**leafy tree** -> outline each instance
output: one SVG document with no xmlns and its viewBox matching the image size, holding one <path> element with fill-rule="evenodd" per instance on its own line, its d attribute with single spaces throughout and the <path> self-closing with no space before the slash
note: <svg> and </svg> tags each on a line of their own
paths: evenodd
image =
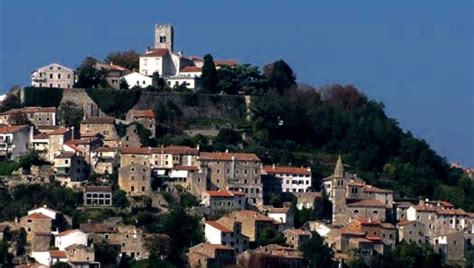
<svg viewBox="0 0 474 268">
<path fill-rule="evenodd" d="M 217 73 L 213 58 L 210 54 L 206 54 L 203 59 L 204 61 L 202 69 L 201 81 L 201 92 L 205 93 L 209 93 L 213 94 L 218 93 L 218 86 L 217 88 L 218 78 Z"/>
<path fill-rule="evenodd" d="M 0 241 L 0 263 L 4 264 L 6 266 L 4 267 L 9 267 L 13 266 L 12 259 L 13 261 L 13 256 L 12 254 L 8 252 L 8 244 L 6 241 L 2 241 L 1 243 Z"/>
<path fill-rule="evenodd" d="M 15 94 L 9 93 L 1 103 L 0 110 L 1 112 L 21 107 L 21 102 L 17 95 Z"/>
<path fill-rule="evenodd" d="M 68 263 L 64 262 L 56 262 L 55 264 L 50 267 L 55 268 L 70 268 L 70 265 Z"/>
<path fill-rule="evenodd" d="M 296 77 L 293 71 L 289 65 L 283 60 L 279 60 L 275 62 L 264 67 L 264 75 L 268 80 L 271 86 L 275 87 L 280 93 L 296 84 Z"/>
<path fill-rule="evenodd" d="M 334 255 L 333 251 L 326 245 L 322 237 L 318 233 L 314 232 L 312 234 L 312 238 L 302 244 L 301 249 L 304 257 L 307 262 L 309 267 L 314 268 L 318 268 L 335 267 L 335 262 L 333 261 Z"/>
<path fill-rule="evenodd" d="M 20 156 L 19 163 L 20 165 L 23 169 L 28 170 L 32 167 L 30 166 L 41 166 L 47 163 L 42 159 L 37 151 L 31 151 L 21 157 Z"/>
<path fill-rule="evenodd" d="M 78 106 L 74 103 L 69 101 L 62 103 L 58 109 L 57 115 L 58 117 L 59 122 L 63 125 L 69 127 L 74 127 L 76 131 L 79 131 L 80 126 L 80 122 L 83 118 L 84 116 L 84 112 L 82 108 Z"/>
<path fill-rule="evenodd" d="M 141 91 L 135 90 L 120 90 L 120 91 L 113 89 L 97 89 L 89 88 L 85 90 L 90 98 L 95 102 L 96 102 L 100 109 L 109 115 L 119 118 L 125 114 L 130 109 L 139 101 L 141 95 Z"/>
<path fill-rule="evenodd" d="M 281 233 L 275 232 L 273 229 L 267 228 L 262 231 L 262 233 L 257 237 L 257 241 L 256 241 L 258 246 L 265 246 L 270 244 L 274 244 L 285 245 L 285 241 L 286 241 L 284 237 Z"/>
<path fill-rule="evenodd" d="M 117 263 L 117 259 L 120 253 L 119 248 L 115 246 L 109 244 L 105 242 L 101 242 L 101 243 L 94 244 L 95 254 L 95 260 L 101 263 L 102 266 L 110 266 L 115 267 Z"/>
<path fill-rule="evenodd" d="M 114 189 L 113 194 L 113 203 L 115 207 L 124 208 L 128 207 L 129 206 L 129 202 L 124 191 L 119 189 Z"/>
<path fill-rule="evenodd" d="M 104 88 L 108 86 L 106 79 L 107 71 L 103 69 L 97 69 L 95 65 L 98 61 L 91 57 L 86 57 L 77 70 L 78 78 L 75 87 L 80 88 L 97 88 L 99 87 Z"/>
<path fill-rule="evenodd" d="M 218 82 L 217 86 L 219 92 L 224 92 L 229 95 L 244 94 L 256 94 L 263 93 L 268 87 L 267 83 L 264 78 L 260 73 L 257 67 L 247 64 L 230 67 L 226 66 L 221 67 L 217 70 Z"/>
<path fill-rule="evenodd" d="M 167 86 L 166 82 L 160 75 L 157 71 L 153 73 L 152 78 L 152 87 L 154 90 L 161 91 L 165 90 Z"/>
<path fill-rule="evenodd" d="M 129 89 L 129 86 L 126 80 L 125 79 L 121 79 L 119 84 L 119 88 L 123 90 Z"/>
<path fill-rule="evenodd" d="M 8 122 L 9 124 L 14 125 L 21 125 L 30 124 L 30 122 L 28 119 L 26 114 L 20 111 L 19 111 L 11 114 L 9 119 Z"/>
<path fill-rule="evenodd" d="M 377 267 L 377 266 L 387 268 L 403 267 L 410 268 L 442 268 L 443 266 L 441 255 L 435 253 L 433 249 L 428 245 L 419 245 L 415 243 L 407 243 L 403 242 L 397 245 L 392 249 L 387 252 L 382 256 L 378 255 L 377 259 L 374 262 L 374 266 Z"/>
<path fill-rule="evenodd" d="M 58 107 L 60 104 L 63 97 L 63 93 L 64 89 L 60 88 L 30 87 L 24 87 L 24 106 L 28 106 L 28 107 L 32 106 L 49 107 Z"/>
<path fill-rule="evenodd" d="M 184 192 L 180 194 L 180 206 L 185 207 L 183 208 L 188 208 L 192 207 L 199 206 L 200 203 L 196 197 L 187 192 Z"/>
<path fill-rule="evenodd" d="M 139 68 L 139 58 L 140 54 L 137 52 L 133 50 L 129 50 L 125 51 L 118 51 L 109 53 L 104 60 L 105 62 L 110 63 L 124 67 L 130 70 L 138 70 Z"/>
<path fill-rule="evenodd" d="M 243 142 L 241 134 L 234 130 L 229 128 L 224 128 L 220 129 L 218 134 L 213 140 L 213 145 L 216 150 L 221 151 L 228 149 L 237 149 L 237 146 Z"/>
<path fill-rule="evenodd" d="M 6 161 L 0 161 L 0 175 L 4 176 L 8 176 L 12 174 L 13 171 L 17 170 L 20 166 L 21 165 L 17 162 L 13 161 L 8 161 L 8 160 Z"/>
</svg>

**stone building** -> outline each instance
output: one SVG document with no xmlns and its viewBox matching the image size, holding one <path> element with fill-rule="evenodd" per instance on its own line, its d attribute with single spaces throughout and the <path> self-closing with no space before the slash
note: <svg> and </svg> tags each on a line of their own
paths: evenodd
<svg viewBox="0 0 474 268">
<path fill-rule="evenodd" d="M 112 174 L 118 168 L 119 162 L 119 149 L 111 147 L 99 147 L 91 152 L 91 167 L 96 174 L 107 174 L 105 173 Z"/>
<path fill-rule="evenodd" d="M 277 224 L 275 224 L 274 219 L 257 212 L 248 210 L 242 210 L 238 211 L 235 211 L 228 215 L 224 216 L 217 220 L 218 223 L 228 228 L 233 228 L 235 222 L 241 222 L 242 234 L 248 237 L 250 242 L 255 242 L 265 229 L 271 229 L 276 231 L 277 227 Z"/>
<path fill-rule="evenodd" d="M 49 217 L 43 214 L 39 213 L 33 213 L 28 215 L 21 218 L 20 220 L 20 224 L 22 228 L 24 228 L 27 234 L 27 240 L 31 242 L 37 233 L 42 234 L 46 233 L 51 234 L 52 228 L 52 222 L 53 220 Z"/>
<path fill-rule="evenodd" d="M 138 133 L 138 128 L 137 124 L 133 123 L 135 124 L 131 124 L 126 127 L 126 132 L 124 136 L 120 138 L 120 147 L 141 147 L 142 145 L 140 137 Z"/>
<path fill-rule="evenodd" d="M 54 63 L 39 68 L 33 71 L 31 75 L 31 84 L 33 87 L 68 88 L 74 88 L 75 78 L 74 71 L 71 69 L 62 65 Z"/>
<path fill-rule="evenodd" d="M 424 224 L 418 221 L 413 221 L 403 220 L 397 223 L 398 235 L 398 242 L 405 241 L 409 243 L 413 242 L 421 244 L 428 242 L 428 238 L 426 235 L 426 228 Z"/>
<path fill-rule="evenodd" d="M 18 125 L 14 126 L 6 126 L 0 127 L 0 159 L 18 160 L 22 155 L 24 155 L 28 153 L 30 141 L 32 137 L 32 128 L 27 125 Z"/>
<path fill-rule="evenodd" d="M 95 254 L 93 249 L 85 245 L 81 244 L 74 244 L 65 248 L 66 253 L 68 261 L 68 262 L 75 263 L 85 263 L 94 262 L 95 260 Z"/>
<path fill-rule="evenodd" d="M 301 268 L 305 267 L 303 255 L 299 250 L 290 247 L 286 247 L 274 244 L 269 245 L 252 250 L 248 250 L 241 254 L 237 258 L 237 265 L 240 267 L 251 267 L 255 268 L 274 267 L 282 267 Z"/>
<path fill-rule="evenodd" d="M 286 240 L 286 244 L 293 248 L 298 249 L 298 250 L 301 248 L 302 244 L 308 241 L 312 236 L 311 232 L 299 229 L 288 229 L 283 232 Z"/>
<path fill-rule="evenodd" d="M 347 204 L 346 213 L 350 218 L 359 219 L 371 219 L 376 221 L 385 222 L 386 220 L 386 205 L 381 202 L 377 200 L 364 199 L 360 201 L 352 203 Z"/>
<path fill-rule="evenodd" d="M 156 116 L 153 110 L 149 109 L 143 110 L 136 109 L 132 109 L 127 112 L 126 118 L 128 122 L 135 122 L 139 123 L 149 130 L 151 131 L 151 136 L 154 137 L 156 136 Z"/>
<path fill-rule="evenodd" d="M 149 167 L 143 165 L 137 164 L 130 164 L 132 165 L 123 166 L 119 168 L 119 174 L 118 183 L 120 188 L 128 194 L 126 195 L 134 196 L 149 195 L 151 192 L 151 172 Z"/>
<path fill-rule="evenodd" d="M 202 201 L 201 204 L 203 204 L 208 210 L 209 215 L 211 215 L 238 210 L 242 210 L 246 208 L 245 196 L 242 192 L 236 191 L 222 190 L 217 191 L 211 191 L 203 192 L 201 197 Z"/>
<path fill-rule="evenodd" d="M 92 186 L 85 186 L 84 189 L 83 200 L 84 198 L 84 206 L 89 207 L 109 207 L 113 205 L 112 194 L 112 188 L 109 186 L 94 186 L 90 185 Z"/>
<path fill-rule="evenodd" d="M 281 208 L 270 206 L 264 206 L 259 208 L 260 211 L 267 216 L 273 219 L 274 219 L 274 223 L 277 224 L 277 228 L 279 232 L 281 232 L 287 229 L 291 229 L 294 228 L 294 212 L 291 208 L 290 206 L 283 207 Z"/>
<path fill-rule="evenodd" d="M 273 165 L 274 166 L 267 166 L 263 167 L 263 172 L 272 176 L 282 184 L 281 188 L 283 192 L 300 193 L 309 191 L 312 185 L 311 168 L 277 166 Z"/>
<path fill-rule="evenodd" d="M 18 120 L 22 121 L 23 120 L 27 120 L 36 126 L 52 126 L 56 125 L 56 107 L 24 107 L 26 108 L 15 109 L 11 109 L 11 110 L 0 113 L 0 124 L 11 124 L 15 125 L 25 123 L 23 122 L 17 122 Z"/>
<path fill-rule="evenodd" d="M 189 267 L 200 267 L 204 268 L 219 267 L 224 267 L 235 263 L 235 255 L 234 251 L 231 247 L 218 244 L 202 243 L 195 246 L 191 247 L 186 255 L 188 260 Z"/>
<path fill-rule="evenodd" d="M 234 249 L 237 254 L 242 252 L 248 248 L 249 244 L 248 237 L 242 234 L 241 223 L 235 222 L 231 229 L 215 221 L 206 221 L 204 230 L 205 234 L 205 238 L 209 243 L 214 244 L 218 244 L 226 246 L 229 246 Z"/>
<path fill-rule="evenodd" d="M 61 127 L 54 130 L 48 133 L 48 145 L 47 156 L 46 160 L 51 161 L 49 162 L 54 162 L 55 157 L 62 152 L 65 151 L 64 145 L 69 141 L 72 139 L 73 133 L 73 129 L 65 128 Z"/>
<path fill-rule="evenodd" d="M 255 154 L 245 153 L 220 153 L 201 152 L 199 157 L 200 167 L 202 169 L 207 169 L 210 177 L 210 183 L 209 187 L 212 189 L 226 189 L 236 191 L 240 191 L 244 193 L 247 199 L 247 204 L 254 206 L 259 206 L 263 204 L 263 195 L 261 178 L 260 173 L 262 165 L 260 160 Z"/>
<path fill-rule="evenodd" d="M 155 48 L 160 49 L 168 49 L 169 51 L 173 51 L 174 47 L 174 30 L 172 25 L 170 24 L 158 24 L 156 25 L 155 26 Z"/>
<path fill-rule="evenodd" d="M 84 158 L 87 163 L 91 164 L 92 162 L 91 156 L 92 151 L 96 150 L 97 149 L 103 145 L 103 143 L 100 138 L 94 137 L 85 137 L 87 138 L 73 139 L 72 139 L 64 143 L 63 149 L 66 151 L 73 152 L 80 156 Z"/>
<path fill-rule="evenodd" d="M 394 225 L 389 223 L 385 223 L 378 221 L 373 220 L 369 219 L 355 219 L 350 221 L 344 228 L 344 230 L 355 233 L 364 233 L 367 239 L 375 241 L 379 240 L 387 247 L 393 247 L 397 242 L 397 230 Z M 380 251 L 383 253 L 383 250 Z"/>
<path fill-rule="evenodd" d="M 75 182 L 82 181 L 88 178 L 89 174 L 89 168 L 83 157 L 81 157 L 72 152 L 62 152 L 54 157 L 54 167 L 56 174 L 56 179 L 61 182 L 67 184 L 71 182 Z"/>
<path fill-rule="evenodd" d="M 460 231 L 451 231 L 446 234 L 440 236 L 436 236 L 432 241 L 433 246 L 436 252 L 440 253 L 443 259 L 451 261 L 462 261 L 465 256 L 465 252 L 467 249 L 467 245 L 465 240 L 465 236 L 464 232 Z"/>
<path fill-rule="evenodd" d="M 80 124 L 80 132 L 81 138 L 86 137 L 95 137 L 98 135 L 102 136 L 103 138 L 104 145 L 111 147 L 117 147 L 120 139 L 117 132 L 115 125 L 115 119 L 112 117 L 89 117 L 89 118 L 82 120 Z"/>
</svg>

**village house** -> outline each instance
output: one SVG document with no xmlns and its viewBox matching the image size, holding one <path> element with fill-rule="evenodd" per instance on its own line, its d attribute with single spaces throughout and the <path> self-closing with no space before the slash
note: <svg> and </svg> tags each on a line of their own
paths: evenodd
<svg viewBox="0 0 474 268">
<path fill-rule="evenodd" d="M 31 85 L 34 87 L 47 87 L 54 88 L 52 87 L 61 88 L 72 88 L 75 82 L 75 78 L 74 71 L 71 69 L 62 65 L 54 63 L 39 68 L 33 71 L 31 75 Z"/>
<path fill-rule="evenodd" d="M 393 204 L 396 217 L 395 221 L 400 221 L 406 219 L 407 217 L 407 209 L 414 205 L 413 203 L 409 202 L 394 202 L 394 204 Z"/>
<path fill-rule="evenodd" d="M 92 186 L 85 186 L 84 189 L 83 200 L 84 198 L 84 206 L 89 207 L 109 207 L 113 205 L 112 198 L 112 190 L 111 186 L 94 186 L 90 185 Z"/>
<path fill-rule="evenodd" d="M 312 236 L 311 232 L 305 230 L 297 229 L 288 229 L 283 232 L 286 240 L 286 244 L 293 248 L 297 249 L 299 250 L 303 244 L 304 243 L 308 241 Z"/>
<path fill-rule="evenodd" d="M 150 168 L 152 160 L 152 151 L 157 151 L 158 149 L 159 148 L 154 148 L 146 147 L 142 148 L 138 147 L 121 147 L 119 153 L 120 151 L 120 167 L 139 164 L 147 167 Z"/>
<path fill-rule="evenodd" d="M 183 68 L 179 71 L 179 75 L 193 78 L 197 78 L 201 77 L 202 73 L 202 67 L 192 66 L 188 66 Z"/>
<path fill-rule="evenodd" d="M 450 231 L 443 235 L 434 237 L 434 238 L 431 242 L 436 252 L 438 252 L 445 260 L 454 261 L 461 261 L 465 256 L 465 252 L 467 249 L 467 245 L 465 239 L 465 234 L 461 231 Z"/>
<path fill-rule="evenodd" d="M 226 153 L 219 152 L 215 153 L 205 152 L 201 152 L 199 158 L 200 168 L 208 170 L 208 173 L 210 177 L 210 183 L 209 187 L 214 190 L 217 189 L 226 189 L 236 191 L 240 191 L 245 194 L 248 204 L 254 206 L 259 206 L 263 204 L 263 195 L 261 177 L 260 178 L 261 163 L 260 159 L 254 154 L 246 153 Z"/>
<path fill-rule="evenodd" d="M 199 167 L 195 166 L 185 166 L 175 165 L 170 171 L 169 169 L 168 177 L 164 183 L 166 190 L 171 192 L 182 191 L 184 190 L 197 197 L 201 198 L 203 192 L 207 191 L 207 174 L 199 170 Z"/>
<path fill-rule="evenodd" d="M 315 219 L 322 219 L 323 217 L 324 209 L 323 204 L 324 206 L 324 200 L 321 192 L 306 192 L 304 193 L 296 193 L 295 195 L 297 198 L 297 202 L 296 206 L 298 210 L 309 209 L 313 211 Z"/>
<path fill-rule="evenodd" d="M 274 219 L 257 212 L 248 210 L 239 210 L 231 213 L 218 219 L 216 222 L 232 230 L 235 222 L 241 222 L 242 234 L 247 237 L 248 237 L 250 242 L 255 242 L 265 229 L 270 229 L 276 231 L 277 226 L 274 221 Z"/>
<path fill-rule="evenodd" d="M 274 219 L 275 224 L 278 224 L 278 231 L 282 232 L 283 231 L 287 229 L 290 229 L 294 227 L 294 213 L 291 209 L 290 207 L 277 208 L 272 206 L 265 206 L 260 208 L 260 211 L 267 216 L 273 219 Z"/>
<path fill-rule="evenodd" d="M 142 148 L 138 147 L 125 147 L 120 149 L 120 166 L 123 166 L 133 164 L 139 164 L 147 166 L 157 170 L 161 172 L 161 175 L 164 175 L 166 171 L 171 169 L 175 166 L 198 166 L 198 149 L 185 146 L 168 146 L 166 147 L 146 147 Z"/>
<path fill-rule="evenodd" d="M 161 235 L 152 234 L 148 234 L 144 233 L 142 229 L 138 228 L 133 225 L 116 225 L 116 232 L 110 233 L 109 232 L 108 237 L 106 240 L 109 244 L 116 245 L 120 245 L 120 252 L 121 256 L 127 256 L 136 260 L 148 259 L 150 252 L 146 244 L 148 239 L 155 239 L 159 236 L 161 240 L 163 245 L 169 243 L 169 237 L 164 237 Z"/>
<path fill-rule="evenodd" d="M 63 150 L 69 152 L 73 152 L 77 154 L 79 156 L 83 157 L 88 164 L 92 163 L 92 151 L 93 151 L 102 146 L 102 142 L 99 138 L 95 137 L 88 137 L 86 138 L 74 139 L 68 140 L 68 141 L 64 143 Z"/>
<path fill-rule="evenodd" d="M 312 232 L 317 232 L 320 236 L 324 238 L 327 237 L 332 230 L 331 226 L 326 223 L 319 221 L 308 221 L 303 225 L 302 229 Z"/>
<path fill-rule="evenodd" d="M 369 219 L 355 219 L 350 221 L 344 228 L 344 230 L 354 233 L 364 233 L 366 238 L 375 242 L 379 240 L 388 248 L 392 248 L 397 242 L 397 230 L 394 225 L 373 220 Z M 379 253 L 383 253 L 384 249 L 380 249 Z"/>
<path fill-rule="evenodd" d="M 386 206 L 381 201 L 365 199 L 360 201 L 352 203 L 347 204 L 347 214 L 350 218 L 359 219 L 371 219 L 376 221 L 385 222 L 386 220 Z"/>
<path fill-rule="evenodd" d="M 311 168 L 306 168 L 277 166 L 273 165 L 274 166 L 267 166 L 263 167 L 263 173 L 271 175 L 282 184 L 281 188 L 283 192 L 299 193 L 304 192 L 308 192 L 312 185 Z"/>
<path fill-rule="evenodd" d="M 137 164 L 130 164 L 132 165 L 123 166 L 119 168 L 119 175 L 118 182 L 120 189 L 126 192 L 130 196 L 136 196 L 149 195 L 151 192 L 151 172 L 149 167 L 143 165 Z"/>
<path fill-rule="evenodd" d="M 198 245 L 191 247 L 186 255 L 188 259 L 188 263 L 190 267 L 200 267 L 204 268 L 219 267 L 224 267 L 235 263 L 235 256 L 234 249 L 228 246 L 217 244 L 203 243 L 198 244 Z"/>
<path fill-rule="evenodd" d="M 130 71 L 130 70 L 122 66 L 112 63 L 114 62 L 104 63 L 98 61 L 94 64 L 94 68 L 103 72 L 105 72 L 105 79 L 108 85 L 113 88 L 116 89 L 120 89 L 120 81 L 122 77 L 131 72 Z"/>
<path fill-rule="evenodd" d="M 405 219 L 397 223 L 398 235 L 398 241 L 400 242 L 405 241 L 409 243 L 413 242 L 421 244 L 428 242 L 428 238 L 426 235 L 426 228 L 424 224 L 418 221 L 409 221 Z"/>
<path fill-rule="evenodd" d="M 68 230 L 58 233 L 55 237 L 55 246 L 60 250 L 64 250 L 68 247 L 75 244 L 79 244 L 87 246 L 88 242 L 88 238 L 87 234 L 78 229 L 70 229 L 72 230 Z"/>
<path fill-rule="evenodd" d="M 60 154 L 55 156 L 54 161 L 54 168 L 56 175 L 56 179 L 62 183 L 68 184 L 74 182 L 82 181 L 88 178 L 89 174 L 89 168 L 83 157 L 79 156 L 72 152 L 61 152 Z"/>
<path fill-rule="evenodd" d="M 47 266 L 45 267 L 50 267 L 57 263 L 58 262 L 67 262 L 67 255 L 65 251 L 61 250 L 50 250 L 46 251 L 33 251 L 30 256 L 35 259 L 38 263 Z"/>
<path fill-rule="evenodd" d="M 40 157 L 48 161 L 49 153 L 48 155 L 49 149 L 49 144 L 50 140 L 49 138 L 49 134 L 45 133 L 39 133 L 35 135 L 34 135 L 31 140 L 31 148 L 38 153 Z"/>
<path fill-rule="evenodd" d="M 206 241 L 212 244 L 218 244 L 226 246 L 229 246 L 234 249 L 237 254 L 247 249 L 249 245 L 248 237 L 242 235 L 241 224 L 240 222 L 235 222 L 231 229 L 222 225 L 215 221 L 206 221 L 204 230 L 205 236 Z"/>
<path fill-rule="evenodd" d="M 217 191 L 211 191 L 203 192 L 201 197 L 202 201 L 201 203 L 209 210 L 207 212 L 211 215 L 238 210 L 242 210 L 246 208 L 245 196 L 242 192 L 236 191 L 222 190 Z"/>
<path fill-rule="evenodd" d="M 126 127 L 124 136 L 120 138 L 119 146 L 122 147 L 141 147 L 142 145 L 141 139 L 138 132 L 140 127 L 136 124 L 138 123 L 133 123 L 126 126 Z"/>
<path fill-rule="evenodd" d="M 151 137 L 155 137 L 156 133 L 156 116 L 154 111 L 150 109 L 142 110 L 136 109 L 132 109 L 127 112 L 126 119 L 129 122 L 135 122 L 139 123 L 145 127 L 147 129 L 151 131 Z"/>
<path fill-rule="evenodd" d="M 119 149 L 112 147 L 99 147 L 91 152 L 91 167 L 95 174 L 113 174 L 114 171 L 117 170 L 119 163 Z"/>
<path fill-rule="evenodd" d="M 35 126 L 52 126 L 56 125 L 56 107 L 25 107 L 18 109 L 13 109 L 0 113 L 0 124 L 9 124 L 13 125 L 20 124 L 25 124 L 25 120 L 29 122 Z"/>
<path fill-rule="evenodd" d="M 105 241 L 111 237 L 111 235 L 117 233 L 117 229 L 110 225 L 101 223 L 84 223 L 80 225 L 80 230 L 88 235 L 88 239 L 92 242 L 95 243 L 99 243 Z"/>
<path fill-rule="evenodd" d="M 195 91 L 195 89 L 198 89 L 200 85 L 200 81 L 197 77 L 193 77 L 185 75 L 179 74 L 179 75 L 168 77 L 165 80 L 169 87 L 173 88 L 181 86 L 186 86 L 186 88 L 191 89 L 189 90 Z"/>
<path fill-rule="evenodd" d="M 129 88 L 138 87 L 142 88 L 146 88 L 152 85 L 152 78 L 146 75 L 136 72 L 132 72 L 122 77 L 121 79 L 125 80 Z"/>
<path fill-rule="evenodd" d="M 32 136 L 32 128 L 27 125 L 17 125 L 15 126 L 6 126 L 0 127 L 0 158 L 12 160 L 17 160 L 23 155 L 27 154 L 29 149 L 30 139 Z"/>
<path fill-rule="evenodd" d="M 237 265 L 240 267 L 253 267 L 257 268 L 264 267 L 282 267 L 301 268 L 305 267 L 304 262 L 303 254 L 298 250 L 290 247 L 286 247 L 274 244 L 270 244 L 253 250 L 248 250 L 237 256 Z"/>
<path fill-rule="evenodd" d="M 73 267 L 84 267 L 86 263 L 89 267 L 100 267 L 100 263 L 99 262 L 95 262 L 95 254 L 94 249 L 82 244 L 74 244 L 65 248 L 66 255 L 67 257 L 68 263 L 72 264 Z"/>
<path fill-rule="evenodd" d="M 52 224 L 53 220 L 52 218 L 46 215 L 39 213 L 32 213 L 25 216 L 20 219 L 20 227 L 24 228 L 27 234 L 27 241 L 31 242 L 37 234 L 42 234 L 46 233 L 51 234 L 53 226 Z"/>
<path fill-rule="evenodd" d="M 105 146 L 113 147 L 117 147 L 120 139 L 117 132 L 115 125 L 115 119 L 112 117 L 108 117 L 102 116 L 104 117 L 90 117 L 81 121 L 80 126 L 80 132 L 81 138 L 88 137 L 95 137 L 98 135 L 103 137 L 103 141 Z"/>
</svg>

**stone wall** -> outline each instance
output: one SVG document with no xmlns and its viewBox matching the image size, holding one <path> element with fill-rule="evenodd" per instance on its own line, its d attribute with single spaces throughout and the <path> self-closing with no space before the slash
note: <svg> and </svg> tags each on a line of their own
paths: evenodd
<svg viewBox="0 0 474 268">
<path fill-rule="evenodd" d="M 88 96 L 87 92 L 83 89 L 78 89 L 75 88 L 71 89 L 64 89 L 62 98 L 61 103 L 69 101 L 74 103 L 78 106 L 83 108 L 84 113 L 84 117 L 87 118 L 93 116 L 105 116 L 106 114 L 100 110 L 97 104 Z"/>
</svg>

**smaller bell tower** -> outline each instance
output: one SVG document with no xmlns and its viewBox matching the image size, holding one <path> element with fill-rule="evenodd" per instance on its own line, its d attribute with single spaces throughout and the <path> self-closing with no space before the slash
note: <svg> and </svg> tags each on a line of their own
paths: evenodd
<svg viewBox="0 0 474 268">
<path fill-rule="evenodd" d="M 165 48 L 173 52 L 174 33 L 173 26 L 170 24 L 156 24 L 155 27 L 155 48 L 157 49 L 161 48 L 159 49 Z"/>
</svg>

